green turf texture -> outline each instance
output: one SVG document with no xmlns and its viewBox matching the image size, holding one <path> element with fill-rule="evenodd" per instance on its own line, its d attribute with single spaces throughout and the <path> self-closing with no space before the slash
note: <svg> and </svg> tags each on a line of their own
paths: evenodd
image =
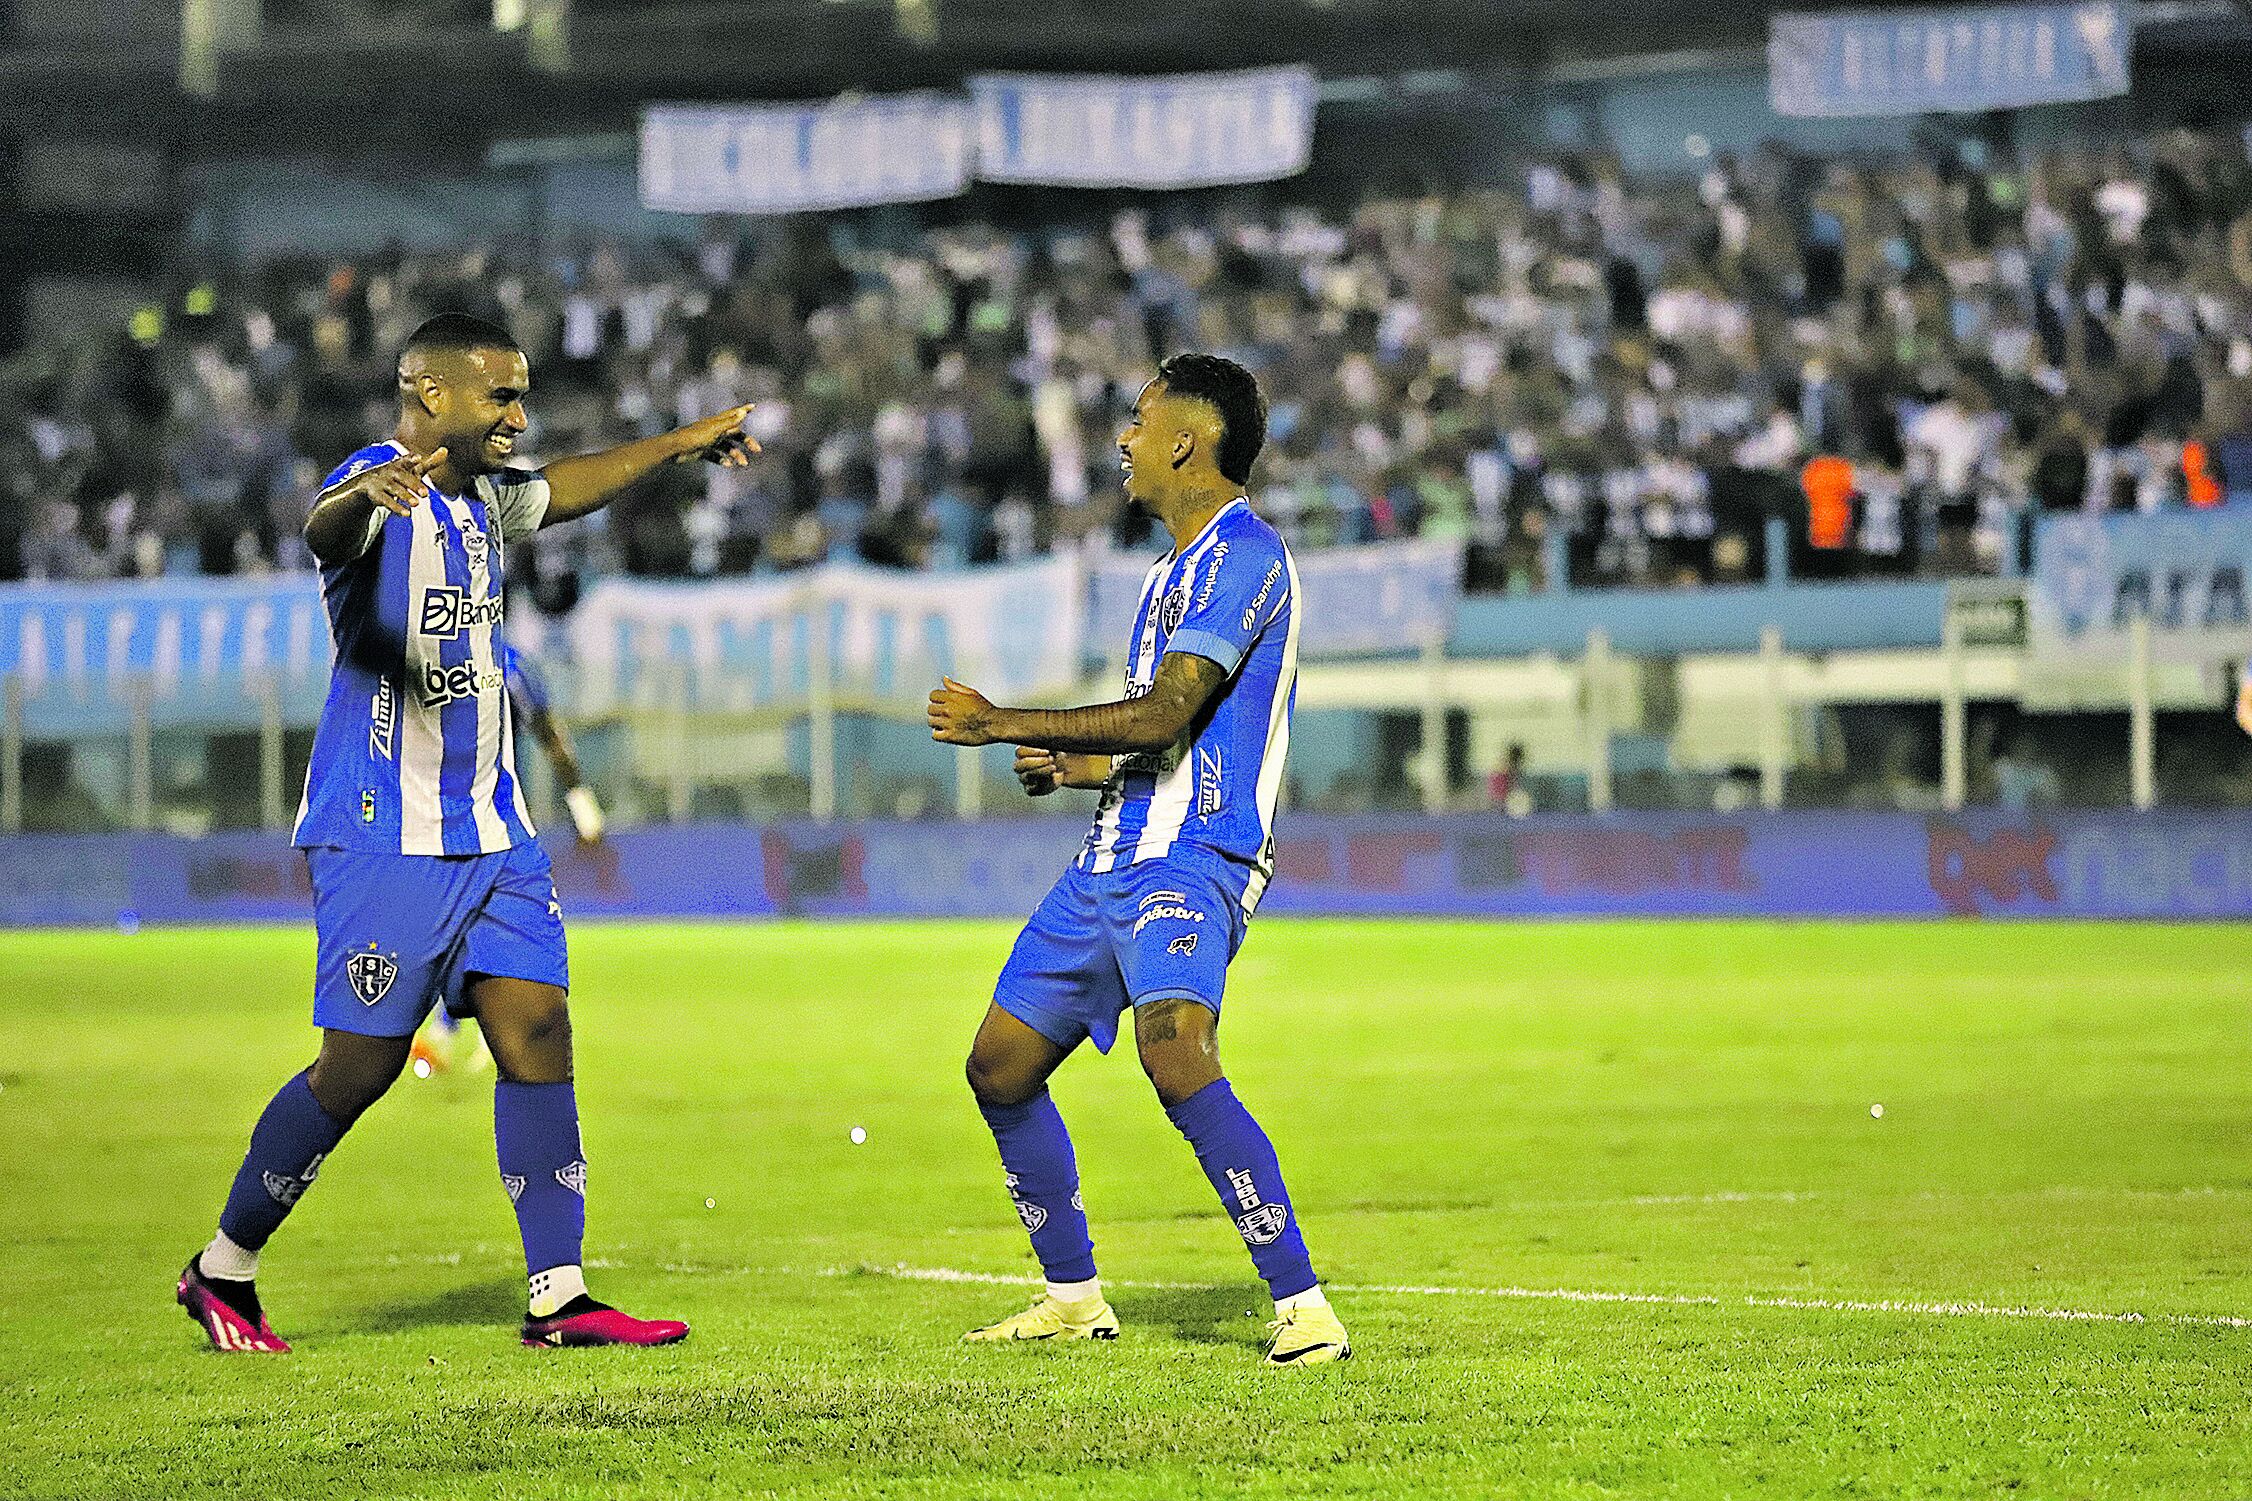
<svg viewBox="0 0 2252 1501">
<path fill-rule="evenodd" d="M 1266 1370 L 1256 1358 L 1268 1309 L 1232 1229 L 1126 1050 L 1072 1059 L 1054 1087 L 1078 1145 L 1100 1258 L 1113 1290 L 1126 1333 L 1115 1345 L 963 1347 L 958 1334 L 1021 1305 L 1015 1287 L 903 1280 L 879 1267 L 1035 1275 L 959 1064 L 1013 929 L 1005 924 L 578 926 L 574 999 L 597 1295 L 696 1326 L 680 1348 L 542 1353 L 517 1346 L 522 1266 L 490 1148 L 489 1079 L 404 1080 L 343 1144 L 268 1252 L 261 1288 L 294 1357 L 215 1356 L 170 1298 L 177 1265 L 206 1238 L 250 1125 L 274 1086 L 309 1059 L 307 931 L 0 934 L 0 1497 L 1228 1496 L 2244 1496 L 2252 1493 L 2252 1331 L 2159 1318 L 2252 1313 L 2252 1087 L 2244 926 L 1396 923 L 1264 920 L 1234 970 L 1223 1035 L 1229 1074 L 1275 1138 L 1318 1265 L 1331 1282 L 1711 1295 L 1696 1306 L 1337 1291 L 1358 1357 L 1330 1370 Z M 2150 1316 L 2130 1323 L 1758 1306 L 1746 1296 L 2021 1305 Z"/>
</svg>

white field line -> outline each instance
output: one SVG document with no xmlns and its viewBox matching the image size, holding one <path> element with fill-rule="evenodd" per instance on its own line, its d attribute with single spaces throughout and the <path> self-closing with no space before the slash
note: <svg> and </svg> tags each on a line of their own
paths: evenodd
<svg viewBox="0 0 2252 1501">
<path fill-rule="evenodd" d="M 2252 1317 L 2227 1315 L 2152 1314 L 2067 1309 L 1961 1301 L 1866 1300 L 1748 1294 L 1739 1299 L 1710 1295 L 1684 1295 L 1589 1289 L 1375 1284 L 1325 1284 L 1330 1292 L 1348 1295 L 1418 1296 L 1703 1307 L 1737 1306 L 1851 1313 L 1899 1314 L 1955 1318 L 1976 1317 L 2129 1324 L 2155 1323 L 2201 1327 L 2252 1328 Z M 891 1267 L 827 1268 L 826 1276 L 872 1275 L 913 1281 L 1030 1287 L 1031 1280 L 1021 1275 L 902 1265 Z M 1217 1291 L 1210 1283 L 1105 1280 L 1115 1287 L 1163 1291 Z"/>
</svg>

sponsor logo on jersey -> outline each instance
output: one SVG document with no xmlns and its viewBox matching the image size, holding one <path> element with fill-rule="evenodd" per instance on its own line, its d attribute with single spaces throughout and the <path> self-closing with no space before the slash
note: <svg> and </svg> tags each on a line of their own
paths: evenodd
<svg viewBox="0 0 2252 1501">
<path fill-rule="evenodd" d="M 377 809 L 377 796 L 374 789 L 363 789 L 361 799 L 361 815 L 363 824 L 371 825 L 376 821 Z"/>
<path fill-rule="evenodd" d="M 438 708 L 450 703 L 501 689 L 506 679 L 500 668 L 481 668 L 473 663 L 463 663 L 448 667 L 433 663 L 421 668 L 418 697 L 425 707 Z"/>
<path fill-rule="evenodd" d="M 1196 753 L 1198 765 L 1198 812 L 1200 816 L 1209 817 L 1219 812 L 1223 805 L 1223 761 L 1219 750 L 1199 747 Z"/>
<path fill-rule="evenodd" d="M 583 1198 L 585 1193 L 588 1169 L 584 1159 L 574 1161 L 555 1171 L 554 1178 L 560 1185 Z"/>
<path fill-rule="evenodd" d="M 1258 592 L 1242 616 L 1241 625 L 1247 631 L 1254 628 L 1259 611 L 1264 606 L 1283 571 L 1283 564 L 1279 560 L 1271 565 Z"/>
<path fill-rule="evenodd" d="M 326 1154 L 322 1153 L 314 1156 L 300 1175 L 291 1176 L 264 1170 L 261 1175 L 263 1184 L 271 1199 L 285 1208 L 293 1206 L 316 1178 Z"/>
<path fill-rule="evenodd" d="M 354 953 L 346 963 L 347 978 L 355 994 L 365 1006 L 372 1007 L 383 999 L 396 980 L 398 969 L 395 955 L 386 955 L 375 951 L 372 941 L 367 951 Z"/>
<path fill-rule="evenodd" d="M 393 760 L 396 713 L 396 699 L 391 679 L 385 678 L 379 681 L 371 702 L 371 716 L 369 750 L 371 756 L 387 761 Z"/>
<path fill-rule="evenodd" d="M 474 596 L 449 584 L 424 590 L 417 629 L 422 636 L 435 640 L 448 641 L 456 639 L 466 630 L 480 626 L 499 626 L 503 620 L 504 598 L 497 594 Z"/>
<path fill-rule="evenodd" d="M 1196 598 L 1196 606 L 1200 611 L 1209 605 L 1215 589 L 1222 564 L 1228 551 L 1228 545 L 1224 540 L 1216 544 L 1210 556 L 1210 569 Z"/>
</svg>

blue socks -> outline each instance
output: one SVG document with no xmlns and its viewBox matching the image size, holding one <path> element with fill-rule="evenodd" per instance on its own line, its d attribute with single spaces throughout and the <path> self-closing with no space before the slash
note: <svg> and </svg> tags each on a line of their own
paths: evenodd
<svg viewBox="0 0 2252 1501">
<path fill-rule="evenodd" d="M 500 1173 L 518 1219 L 528 1270 L 537 1281 L 539 1274 L 561 1267 L 577 1268 L 581 1261 L 585 1219 L 586 1164 L 582 1153 L 574 1086 L 570 1083 L 529 1084 L 504 1081 L 496 1083 L 494 1101 L 495 1142 Z"/>
<path fill-rule="evenodd" d="M 1050 1283 L 1075 1283 L 1095 1278 L 1097 1274 L 1087 1222 L 1079 1192 L 1078 1173 L 1069 1134 L 1046 1088 L 1022 1104 L 979 1107 L 997 1142 L 1010 1192 L 1046 1278 Z"/>
<path fill-rule="evenodd" d="M 1245 1241 L 1256 1268 L 1277 1301 L 1310 1290 L 1318 1283 L 1294 1216 L 1272 1144 L 1223 1078 L 1167 1110 L 1168 1116 L 1186 1138 Z"/>
<path fill-rule="evenodd" d="M 289 1080 L 270 1102 L 254 1127 L 246 1156 L 231 1187 L 220 1218 L 220 1232 L 242 1249 L 254 1253 L 263 1247 L 313 1181 L 325 1156 L 338 1144 L 348 1127 L 323 1110 L 310 1088 L 307 1069 Z"/>
</svg>

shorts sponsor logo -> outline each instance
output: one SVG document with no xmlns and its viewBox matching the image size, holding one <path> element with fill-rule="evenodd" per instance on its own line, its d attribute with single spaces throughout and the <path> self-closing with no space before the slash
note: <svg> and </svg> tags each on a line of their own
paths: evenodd
<svg viewBox="0 0 2252 1501">
<path fill-rule="evenodd" d="M 574 1161 L 555 1171 L 554 1178 L 560 1185 L 583 1198 L 585 1193 L 588 1170 L 587 1163 L 583 1159 Z"/>
<path fill-rule="evenodd" d="M 394 984 L 398 970 L 395 954 L 387 955 L 375 951 L 375 945 L 371 943 L 367 951 L 354 953 L 346 963 L 347 978 L 355 994 L 365 1006 L 371 1007 L 381 1001 Z"/>
<path fill-rule="evenodd" d="M 393 760 L 396 717 L 396 695 L 390 679 L 386 678 L 379 682 L 371 702 L 371 721 L 369 746 L 370 756 L 388 761 Z"/>
<path fill-rule="evenodd" d="M 1137 938 L 1145 927 L 1156 921 L 1173 920 L 1201 923 L 1206 919 L 1206 913 L 1186 905 L 1187 897 L 1182 893 L 1175 891 L 1156 891 L 1143 897 L 1132 933 Z"/>
<path fill-rule="evenodd" d="M 1236 1222 L 1244 1240 L 1250 1246 L 1263 1246 L 1273 1243 L 1288 1227 L 1288 1211 L 1285 1205 L 1268 1204 L 1237 1217 Z"/>
<path fill-rule="evenodd" d="M 503 1186 L 511 1203 L 516 1204 L 527 1186 L 527 1179 L 519 1175 L 502 1174 Z"/>
<path fill-rule="evenodd" d="M 377 795 L 373 789 L 363 789 L 361 801 L 361 815 L 363 824 L 371 825 L 376 821 L 377 807 Z"/>
<path fill-rule="evenodd" d="M 418 696 L 424 707 L 439 708 L 456 701 L 473 698 L 501 689 L 505 681 L 503 672 L 497 668 L 480 668 L 474 663 L 463 663 L 448 667 L 433 663 L 424 665 L 419 675 Z"/>
<path fill-rule="evenodd" d="M 504 597 L 497 594 L 473 595 L 449 584 L 424 590 L 417 627 L 422 636 L 437 640 L 455 640 L 466 630 L 481 626 L 500 626 L 504 613 Z"/>
<path fill-rule="evenodd" d="M 1167 945 L 1168 953 L 1184 956 L 1193 955 L 1198 941 L 1198 934 L 1192 931 L 1175 938 Z"/>
<path fill-rule="evenodd" d="M 1241 627 L 1247 631 L 1253 629 L 1260 609 L 1265 605 L 1274 586 L 1281 576 L 1283 564 L 1279 561 L 1271 565 L 1259 590 L 1242 616 Z"/>
<path fill-rule="evenodd" d="M 294 1205 L 317 1177 L 318 1171 L 325 1158 L 325 1153 L 315 1155 L 300 1175 L 290 1176 L 267 1171 L 261 1174 L 263 1184 L 270 1197 L 278 1204 L 286 1208 Z"/>
</svg>

